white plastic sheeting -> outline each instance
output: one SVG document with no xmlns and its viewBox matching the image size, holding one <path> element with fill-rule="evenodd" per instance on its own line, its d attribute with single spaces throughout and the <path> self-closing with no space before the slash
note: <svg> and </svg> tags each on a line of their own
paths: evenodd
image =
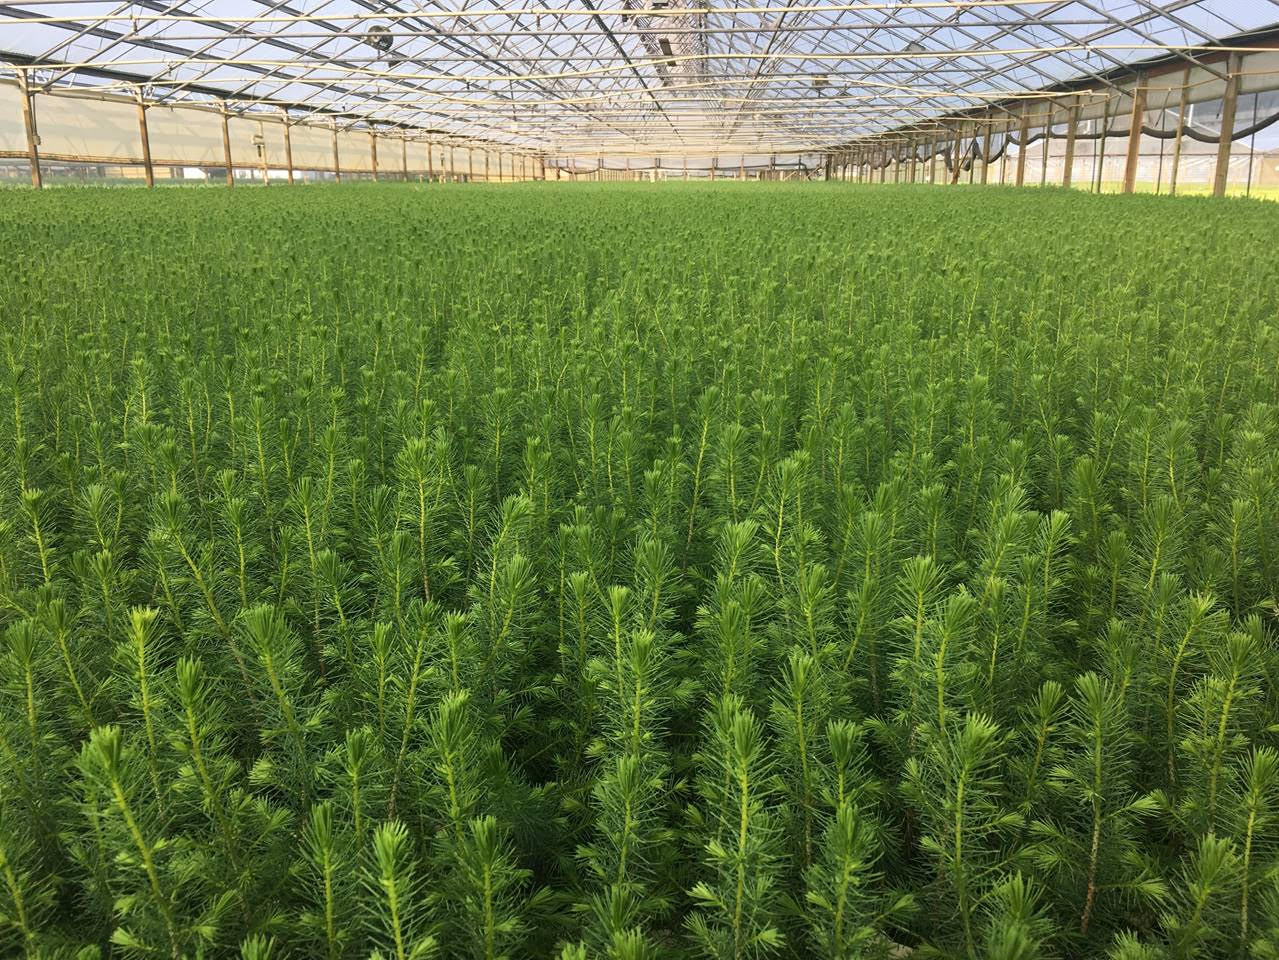
<svg viewBox="0 0 1279 960">
<path fill-rule="evenodd" d="M 21 117 L 21 92 L 16 83 L 11 81 L 0 81 L 0 154 L 25 154 L 27 149 L 26 139 Z"/>
<path fill-rule="evenodd" d="M 152 157 L 155 163 L 179 163 L 192 166 L 225 164 L 220 113 L 213 108 L 173 107 L 165 105 L 152 105 L 147 109 L 147 125 Z"/>
<path fill-rule="evenodd" d="M 332 132 L 330 128 L 320 127 L 307 124 L 295 124 L 290 127 L 289 136 L 294 169 L 332 170 L 333 166 Z"/>
<path fill-rule="evenodd" d="M 40 139 L 40 151 L 43 156 L 63 158 L 80 158 L 97 161 L 137 161 L 142 157 L 141 139 L 137 104 L 124 101 L 66 95 L 36 94 L 33 99 L 37 133 Z"/>
</svg>

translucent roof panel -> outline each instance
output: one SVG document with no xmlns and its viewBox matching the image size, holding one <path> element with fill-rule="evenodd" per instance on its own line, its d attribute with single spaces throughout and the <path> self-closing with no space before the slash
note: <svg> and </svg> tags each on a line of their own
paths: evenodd
<svg viewBox="0 0 1279 960">
<path fill-rule="evenodd" d="M 1171 55 L 1193 64 L 1222 39 L 1269 27 L 1279 19 L 1276 0 L 1142 0 L 841 2 L 685 0 L 564 0 L 564 5 L 457 0 L 6 0 L 0 3 L 0 60 L 27 70 L 30 83 L 138 91 L 154 99 L 218 99 L 239 112 L 286 107 L 295 115 L 327 114 L 343 125 L 400 125 L 430 135 L 579 154 L 726 153 L 815 150 L 1068 81 L 1106 86 L 1108 72 L 1138 62 Z"/>
</svg>

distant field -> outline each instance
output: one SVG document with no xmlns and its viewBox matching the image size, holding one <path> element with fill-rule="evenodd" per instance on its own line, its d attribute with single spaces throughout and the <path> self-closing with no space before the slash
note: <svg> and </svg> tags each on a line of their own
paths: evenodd
<svg viewBox="0 0 1279 960">
<path fill-rule="evenodd" d="M 1263 958 L 1279 955 L 1279 605 L 1279 207 L 1212 198 L 754 183 L 747 185 L 390 185 L 263 189 L 6 191 L 0 211 L 0 630 L 0 954 L 46 957 L 378 957 L 749 958 L 960 957 Z"/>
</svg>

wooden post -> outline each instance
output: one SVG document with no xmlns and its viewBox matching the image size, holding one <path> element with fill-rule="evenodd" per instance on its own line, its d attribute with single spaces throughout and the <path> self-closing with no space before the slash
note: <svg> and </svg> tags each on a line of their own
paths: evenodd
<svg viewBox="0 0 1279 960">
<path fill-rule="evenodd" d="M 372 178 L 376 183 L 379 178 L 377 140 L 376 135 L 372 129 L 369 133 L 371 153 L 372 169 Z"/>
<path fill-rule="evenodd" d="M 139 126 L 145 181 L 148 188 L 154 188 L 154 171 L 151 154 L 145 104 L 139 92 L 137 103 Z"/>
<path fill-rule="evenodd" d="M 1178 175 L 1184 131 L 1185 117 L 1188 104 L 1190 74 L 1191 68 L 1187 67 L 1183 75 L 1179 104 L 1178 117 L 1172 162 L 1169 191 L 1171 196 L 1176 194 Z"/>
<path fill-rule="evenodd" d="M 1225 195 L 1228 177 L 1231 148 L 1237 105 L 1241 64 L 1241 53 L 1231 53 L 1228 60 L 1227 77 L 1223 100 L 1221 119 L 1221 132 L 1213 178 L 1213 197 L 1221 197 Z"/>
<path fill-rule="evenodd" d="M 1015 179 L 1015 185 L 1019 187 L 1024 186 L 1026 159 L 1027 141 L 1029 137 L 1029 110 L 1027 105 L 1023 105 L 1021 112 L 1019 124 L 1019 149 L 1017 160 Z"/>
<path fill-rule="evenodd" d="M 1062 184 L 1066 189 L 1071 187 L 1076 146 L 1076 141 L 1079 110 L 1079 104 L 1077 96 L 1075 102 L 1069 107 L 1067 123 L 1067 134 L 1065 150 L 1065 163 Z"/>
<path fill-rule="evenodd" d="M 988 114 L 983 120 L 982 147 L 980 183 L 983 185 L 988 185 L 988 170 L 991 145 L 991 129 L 993 122 L 993 116 Z"/>
<path fill-rule="evenodd" d="M 1147 92 L 1144 76 L 1139 74 L 1134 81 L 1134 87 L 1132 93 L 1132 108 L 1130 118 L 1130 128 L 1125 161 L 1125 168 L 1122 191 L 1126 194 L 1134 193 L 1139 160 L 1142 124 L 1146 108 Z"/>
<path fill-rule="evenodd" d="M 475 178 L 474 155 L 474 148 L 469 146 L 468 147 L 468 182 L 473 182 Z"/>
<path fill-rule="evenodd" d="M 39 140 L 34 112 L 33 95 L 30 90 L 26 70 L 19 70 L 18 76 L 21 98 L 21 109 L 27 144 L 32 186 L 37 189 L 42 188 L 42 174 L 39 155 Z"/>
<path fill-rule="evenodd" d="M 1011 141 L 1013 123 L 1011 115 L 1005 123 L 1005 140 L 1001 154 L 999 182 L 1001 186 L 1005 184 L 1008 158 L 1008 152 Z"/>
<path fill-rule="evenodd" d="M 971 124 L 968 124 L 968 139 L 973 142 L 968 144 L 968 150 L 964 151 L 969 158 L 968 165 L 968 186 L 977 183 L 977 156 L 975 152 L 977 149 L 977 121 L 973 120 Z"/>
<path fill-rule="evenodd" d="M 490 155 L 488 149 L 483 149 L 484 159 L 484 177 L 486 182 L 488 182 L 490 178 Z"/>
<path fill-rule="evenodd" d="M 221 109 L 221 128 L 224 151 L 224 159 L 226 170 L 226 182 L 228 187 L 234 187 L 232 156 L 229 133 L 228 112 L 225 102 Z"/>
<path fill-rule="evenodd" d="M 336 118 L 332 119 L 332 137 L 333 163 L 336 182 L 341 183 L 341 174 L 339 158 L 339 150 L 337 132 Z"/>
<path fill-rule="evenodd" d="M 290 185 L 295 183 L 292 152 L 291 147 L 291 128 L 289 122 L 287 110 L 281 107 L 283 133 L 285 148 L 285 156 L 287 168 L 287 178 Z"/>
<path fill-rule="evenodd" d="M 1052 115 L 1054 107 L 1052 103 L 1048 103 L 1046 112 L 1044 116 L 1044 122 L 1041 153 L 1041 174 L 1040 187 L 1046 186 L 1047 182 L 1048 157 L 1051 138 Z"/>
<path fill-rule="evenodd" d="M 261 170 L 263 178 L 263 184 L 264 188 L 269 186 L 269 167 L 266 147 L 264 121 L 258 121 L 261 132 L 257 137 L 261 142 L 257 145 L 259 149 L 259 156 L 261 163 Z"/>
<path fill-rule="evenodd" d="M 1100 193 L 1102 188 L 1102 179 L 1104 171 L 1104 165 L 1109 121 L 1110 97 L 1103 102 L 1103 111 L 1101 131 L 1101 135 L 1098 141 L 1099 150 L 1095 152 L 1096 159 L 1094 174 L 1094 192 Z"/>
<path fill-rule="evenodd" d="M 710 174 L 710 181 L 714 182 L 716 176 L 717 156 L 713 156 L 711 159 Z"/>
</svg>

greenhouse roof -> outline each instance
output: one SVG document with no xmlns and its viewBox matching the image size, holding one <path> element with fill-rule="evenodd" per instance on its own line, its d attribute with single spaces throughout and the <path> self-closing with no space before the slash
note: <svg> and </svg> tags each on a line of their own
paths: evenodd
<svg viewBox="0 0 1279 960">
<path fill-rule="evenodd" d="M 1222 38 L 1238 37 L 1279 22 L 1277 0 L 1119 0 L 975 0 L 971 2 L 761 2 L 709 0 L 577 0 L 562 4 L 451 0 L 5 0 L 0 3 L 0 59 L 25 70 L 33 87 L 75 86 L 143 92 L 151 100 L 222 100 L 241 112 L 268 108 L 335 116 L 343 125 L 408 127 L 427 135 L 498 142 L 520 149 L 585 153 L 817 151 L 910 124 L 1068 82 L 1104 89 L 1117 69 L 1161 57 L 1198 65 L 1221 48 Z"/>
</svg>

